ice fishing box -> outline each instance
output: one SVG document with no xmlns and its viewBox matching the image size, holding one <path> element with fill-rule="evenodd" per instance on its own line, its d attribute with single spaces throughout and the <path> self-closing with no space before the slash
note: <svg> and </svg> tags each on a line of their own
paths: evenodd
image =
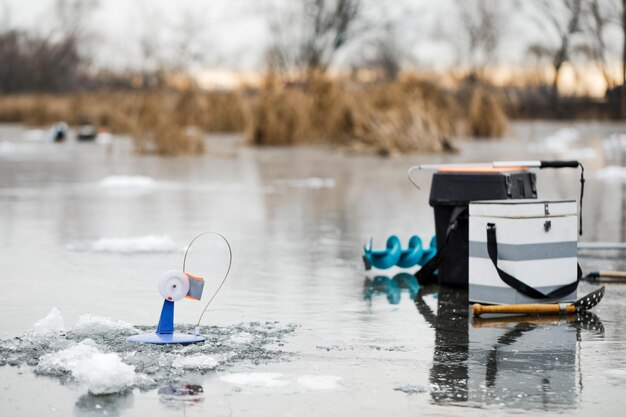
<svg viewBox="0 0 626 417">
<path fill-rule="evenodd" d="M 455 286 L 468 287 L 468 206 L 471 201 L 482 200 L 496 200 L 536 198 L 536 177 L 534 173 L 518 169 L 505 169 L 458 172 L 437 172 L 433 174 L 429 203 L 434 209 L 434 213 L 437 244 L 437 250 L 440 254 L 438 261 L 437 278 L 440 284 Z"/>
<path fill-rule="evenodd" d="M 481 201 L 469 203 L 469 301 L 491 304 L 516 304 L 575 300 L 579 271 L 577 263 L 577 208 L 575 200 L 553 201 L 523 200 L 511 201 Z"/>
</svg>

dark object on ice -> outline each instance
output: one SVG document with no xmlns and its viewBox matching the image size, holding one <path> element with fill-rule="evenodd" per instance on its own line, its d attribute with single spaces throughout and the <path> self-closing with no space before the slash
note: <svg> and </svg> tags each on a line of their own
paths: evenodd
<svg viewBox="0 0 626 417">
<path fill-rule="evenodd" d="M 87 142 L 96 140 L 97 132 L 94 126 L 90 125 L 83 125 L 79 127 L 77 132 L 77 136 L 76 136 L 78 141 Z"/>
<path fill-rule="evenodd" d="M 50 139 L 52 142 L 59 143 L 64 141 L 67 137 L 67 131 L 68 127 L 66 123 L 64 122 L 59 122 L 52 127 L 50 133 Z"/>
<path fill-rule="evenodd" d="M 484 306 L 480 304 L 474 304 L 472 310 L 474 316 L 479 316 L 482 314 L 543 314 L 576 313 L 589 310 L 599 304 L 603 297 L 606 289 L 603 285 L 601 288 L 590 293 L 571 304 L 564 303 L 544 304 L 516 304 L 506 305 Z"/>
<path fill-rule="evenodd" d="M 487 200 L 532 199 L 537 198 L 536 177 L 534 173 L 521 170 L 500 169 L 493 169 L 485 172 L 474 171 L 470 172 L 435 172 L 433 176 L 429 203 L 434 209 L 437 247 L 437 255 L 419 271 L 416 276 L 421 283 L 433 282 L 436 278 L 441 284 L 462 287 L 468 287 L 468 258 L 469 254 L 468 207 L 471 201 Z M 433 274 L 437 270 L 437 278 Z"/>
<path fill-rule="evenodd" d="M 179 384 L 174 384 L 159 388 L 158 393 L 159 395 L 174 396 L 196 396 L 203 393 L 203 387 L 199 385 L 195 384 L 190 384 L 183 383 Z"/>
</svg>

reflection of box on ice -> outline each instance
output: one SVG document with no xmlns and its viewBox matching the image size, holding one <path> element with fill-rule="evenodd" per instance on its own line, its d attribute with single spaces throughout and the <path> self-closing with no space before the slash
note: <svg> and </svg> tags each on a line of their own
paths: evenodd
<svg viewBox="0 0 626 417">
<path fill-rule="evenodd" d="M 508 274 L 527 286 L 544 294 L 548 294 L 562 287 L 575 284 L 577 277 L 577 210 L 575 201 L 566 201 L 511 200 L 507 201 L 488 201 L 472 202 L 469 207 L 469 301 L 496 304 L 512 304 L 546 302 L 554 302 L 554 300 L 533 298 L 523 294 L 505 282 L 494 264 L 494 258 L 500 270 Z M 562 301 L 573 301 L 577 298 L 575 286 L 572 290 L 558 298 Z M 497 250 L 497 256 L 490 252 L 489 245 Z"/>
<path fill-rule="evenodd" d="M 575 406 L 576 390 L 576 353 L 575 349 L 577 334 L 576 328 L 563 322 L 566 318 L 562 317 L 551 324 L 526 322 L 510 323 L 493 327 L 489 325 L 478 328 L 470 326 L 469 335 L 470 350 L 468 359 L 469 401 L 491 404 L 503 403 L 510 407 L 526 409 L 552 409 Z"/>
</svg>

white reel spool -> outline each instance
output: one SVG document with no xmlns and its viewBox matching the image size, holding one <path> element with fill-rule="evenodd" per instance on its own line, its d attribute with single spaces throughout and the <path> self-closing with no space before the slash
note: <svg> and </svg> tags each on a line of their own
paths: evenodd
<svg viewBox="0 0 626 417">
<path fill-rule="evenodd" d="M 159 282 L 159 290 L 161 295 L 167 300 L 174 302 L 182 300 L 186 296 L 189 291 L 190 286 L 189 279 L 182 271 L 170 270 L 163 273 Z"/>
</svg>

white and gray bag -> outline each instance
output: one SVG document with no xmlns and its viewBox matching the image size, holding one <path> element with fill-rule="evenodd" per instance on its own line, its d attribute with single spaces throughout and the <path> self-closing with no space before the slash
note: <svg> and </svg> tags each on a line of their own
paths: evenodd
<svg viewBox="0 0 626 417">
<path fill-rule="evenodd" d="M 577 208 L 575 200 L 548 201 L 530 200 L 473 201 L 469 206 L 469 301 L 487 304 L 518 304 L 562 301 L 567 302 L 576 300 L 577 286 L 582 274 L 577 262 Z"/>
</svg>

